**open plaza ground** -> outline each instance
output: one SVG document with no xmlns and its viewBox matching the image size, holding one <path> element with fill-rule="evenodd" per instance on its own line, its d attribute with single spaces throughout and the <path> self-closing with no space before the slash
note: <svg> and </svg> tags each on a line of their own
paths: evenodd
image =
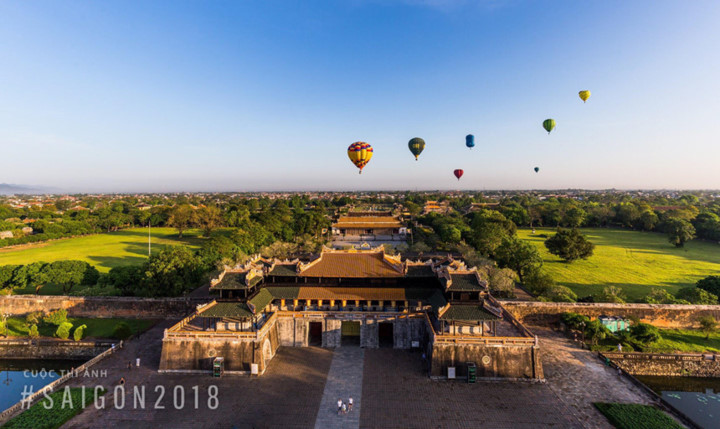
<svg viewBox="0 0 720 429">
<path fill-rule="evenodd" d="M 555 228 L 536 228 L 534 235 L 530 229 L 518 229 L 519 238 L 527 240 L 536 245 L 544 260 L 544 268 L 559 284 L 569 287 L 580 297 L 601 293 L 604 287 L 611 285 L 620 287 L 630 302 L 646 296 L 655 286 L 665 288 L 673 294 L 683 287 L 691 286 L 704 277 L 720 274 L 720 244 L 697 240 L 686 243 L 684 248 L 677 248 L 670 244 L 665 234 L 650 232 L 603 228 L 584 228 L 580 230 L 595 246 L 594 255 L 588 259 L 566 263 L 550 253 L 544 245 L 544 241 L 555 233 Z"/>
<path fill-rule="evenodd" d="M 163 322 L 93 368 L 107 371 L 107 377 L 80 377 L 70 382 L 72 386 L 103 384 L 109 391 L 105 398 L 106 409 L 97 411 L 92 404 L 63 427 L 74 428 L 114 427 L 135 429 L 157 427 L 190 428 L 460 428 L 612 428 L 606 419 L 592 406 L 592 402 L 651 403 L 650 398 L 587 351 L 578 348 L 564 337 L 548 329 L 535 328 L 540 335 L 546 383 L 480 381 L 474 385 L 461 381 L 432 381 L 425 375 L 420 352 L 389 349 L 361 349 L 357 347 L 343 347 L 335 349 L 282 347 L 264 375 L 257 378 L 246 376 L 225 376 L 213 379 L 209 374 L 178 374 L 166 375 L 158 373 L 162 332 L 171 322 Z M 346 401 L 352 395 L 356 407 L 346 415 L 337 415 L 336 403 L 339 396 Z M 146 388 L 146 409 L 136 409 L 133 405 L 133 387 Z M 218 388 L 218 409 L 208 409 L 210 385 Z M 113 390 L 122 376 L 126 380 L 124 397 L 115 398 Z M 138 356 L 141 360 L 141 367 L 127 368 Z M 156 386 L 164 386 L 164 396 L 160 397 Z M 113 404 L 124 402 L 124 408 L 115 410 Z M 194 385 L 198 392 L 196 410 Z M 183 401 L 184 405 L 175 409 L 175 404 Z M 155 409 L 156 402 L 165 409 Z"/>
</svg>

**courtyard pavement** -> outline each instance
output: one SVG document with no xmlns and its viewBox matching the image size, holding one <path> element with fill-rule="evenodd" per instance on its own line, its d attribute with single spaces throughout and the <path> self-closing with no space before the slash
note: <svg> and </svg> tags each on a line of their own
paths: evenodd
<svg viewBox="0 0 720 429">
<path fill-rule="evenodd" d="M 72 428 L 283 428 L 539 428 L 612 428 L 591 403 L 598 401 L 652 403 L 648 396 L 600 362 L 592 353 L 575 347 L 570 340 L 548 329 L 531 327 L 540 337 L 546 383 L 480 381 L 473 385 L 460 381 L 431 381 L 424 372 L 420 353 L 415 351 L 347 347 L 335 349 L 281 347 L 263 376 L 255 378 L 244 376 L 225 376 L 219 379 L 204 375 L 157 374 L 163 329 L 173 324 L 168 321 L 158 325 L 93 368 L 108 371 L 105 378 L 76 378 L 71 384 L 93 386 L 100 383 L 110 390 L 105 396 L 106 408 L 98 411 L 92 404 L 63 427 Z M 353 397 L 356 409 L 344 416 L 337 416 L 337 398 L 347 399 L 348 395 Z M 133 407 L 133 387 L 146 387 L 146 409 Z M 208 408 L 209 387 L 218 387 L 218 408 Z M 125 394 L 115 398 L 113 391 L 120 377 L 126 377 Z M 165 387 L 165 395 L 159 402 L 165 409 L 155 409 L 154 404 L 159 398 L 158 384 Z M 126 365 L 138 355 L 141 359 L 141 367 L 128 370 Z M 124 409 L 114 409 L 113 403 L 125 398 Z M 196 410 L 193 386 L 197 386 L 199 406 Z M 183 399 L 185 404 L 177 410 L 174 405 Z"/>
</svg>

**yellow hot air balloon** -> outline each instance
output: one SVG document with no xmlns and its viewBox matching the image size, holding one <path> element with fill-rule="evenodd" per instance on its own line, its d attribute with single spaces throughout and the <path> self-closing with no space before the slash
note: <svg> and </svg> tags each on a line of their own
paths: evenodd
<svg viewBox="0 0 720 429">
<path fill-rule="evenodd" d="M 584 91 L 579 91 L 579 96 L 582 100 L 584 103 L 590 98 L 591 94 L 592 93 L 588 90 L 582 90 Z"/>
<path fill-rule="evenodd" d="M 350 145 L 347 152 L 350 159 L 356 166 L 360 170 L 358 174 L 361 174 L 363 168 L 365 167 L 372 157 L 373 153 L 373 148 L 368 143 L 362 142 L 355 142 Z"/>
</svg>

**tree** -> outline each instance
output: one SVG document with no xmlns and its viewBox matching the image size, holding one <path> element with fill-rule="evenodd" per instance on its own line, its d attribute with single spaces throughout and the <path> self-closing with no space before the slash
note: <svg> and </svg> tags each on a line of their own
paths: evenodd
<svg viewBox="0 0 720 429">
<path fill-rule="evenodd" d="M 165 248 L 159 253 L 150 257 L 144 268 L 145 272 L 142 289 L 136 291 L 136 295 L 147 296 L 178 296 L 193 289 L 198 286 L 203 271 L 200 259 L 184 246 L 171 246 Z"/>
<path fill-rule="evenodd" d="M 684 247 L 684 244 L 695 237 L 695 229 L 691 223 L 682 219 L 670 219 L 665 222 L 665 230 L 668 235 L 668 239 L 670 243 L 679 248 Z"/>
<path fill-rule="evenodd" d="M 571 262 L 578 259 L 586 259 L 593 255 L 594 244 L 590 242 L 576 229 L 571 230 L 559 228 L 556 234 L 545 241 L 545 245 L 550 253 L 560 257 L 567 262 Z"/>
<path fill-rule="evenodd" d="M 597 298 L 598 302 L 624 303 L 625 303 L 625 297 L 623 293 L 622 294 L 622 289 L 616 286 L 611 285 L 604 287 L 603 292 Z"/>
<path fill-rule="evenodd" d="M 552 277 L 544 271 L 538 269 L 530 272 L 525 278 L 525 284 L 534 295 L 543 296 L 553 288 L 556 284 Z"/>
<path fill-rule="evenodd" d="M 563 224 L 569 227 L 574 228 L 581 227 L 587 215 L 587 213 L 581 208 L 577 207 L 573 207 L 566 211 L 563 217 Z"/>
<path fill-rule="evenodd" d="M 602 324 L 599 320 L 593 320 L 586 324 L 584 332 L 585 336 L 590 339 L 593 345 L 597 345 L 598 342 L 606 337 L 610 332 L 607 327 Z"/>
<path fill-rule="evenodd" d="M 54 325 L 59 326 L 62 324 L 67 322 L 67 310 L 63 309 L 59 309 L 50 313 L 43 318 L 43 322 Z"/>
<path fill-rule="evenodd" d="M 709 315 L 698 318 L 700 325 L 701 329 L 700 330 L 706 334 L 706 339 L 709 339 L 709 335 L 714 332 L 717 328 L 718 323 L 714 317 Z"/>
<path fill-rule="evenodd" d="M 630 328 L 630 332 L 631 336 L 641 343 L 647 344 L 659 341 L 662 337 L 658 328 L 652 325 L 645 323 L 640 322 L 640 323 L 633 324 Z"/>
<path fill-rule="evenodd" d="M 221 210 L 215 206 L 206 206 L 197 211 L 196 215 L 197 223 L 203 231 L 204 236 L 209 237 L 212 231 L 222 225 L 223 219 Z"/>
<path fill-rule="evenodd" d="M 569 288 L 564 286 L 558 285 L 552 285 L 547 291 L 542 294 L 542 297 L 554 302 L 576 302 L 578 298 L 576 294 Z"/>
<path fill-rule="evenodd" d="M 183 204 L 181 205 L 177 205 L 171 210 L 170 217 L 168 221 L 168 224 L 174 227 L 178 230 L 178 237 L 182 238 L 183 231 L 195 224 L 195 212 L 191 206 L 187 204 Z"/>
<path fill-rule="evenodd" d="M 658 216 L 651 210 L 647 210 L 642 213 L 637 221 L 637 225 L 643 230 L 650 231 L 654 230 L 659 221 Z"/>
<path fill-rule="evenodd" d="M 96 268 L 84 261 L 74 260 L 63 260 L 50 263 L 44 266 L 42 272 L 45 282 L 63 286 L 63 291 L 67 294 L 75 285 L 92 285 L 96 284 L 99 278 L 99 273 Z"/>
<path fill-rule="evenodd" d="M 700 280 L 696 283 L 696 287 L 697 287 L 719 297 L 720 297 L 720 276 L 709 276 Z"/>
<path fill-rule="evenodd" d="M 516 237 L 506 237 L 497 249 L 495 253 L 495 258 L 500 267 L 513 269 L 518 275 L 521 282 L 523 282 L 525 277 L 539 270 L 543 263 L 542 258 L 534 245 Z"/>
<path fill-rule="evenodd" d="M 514 298 L 515 294 L 514 292 L 517 275 L 514 271 L 508 268 L 498 268 L 488 264 L 480 273 L 484 273 L 489 284 L 490 292 L 495 296 L 507 298 Z"/>
<path fill-rule="evenodd" d="M 113 337 L 120 340 L 126 340 L 130 338 L 133 334 L 132 330 L 128 324 L 124 322 L 119 322 L 115 327 L 113 333 Z"/>
<path fill-rule="evenodd" d="M 58 326 L 58 328 L 55 334 L 58 338 L 65 340 L 69 338 L 70 334 L 70 332 L 73 326 L 72 323 L 68 322 L 64 322 Z"/>
<path fill-rule="evenodd" d="M 84 330 L 88 327 L 84 324 L 75 329 L 74 334 L 73 332 L 73 337 L 75 341 L 79 341 L 83 338 Z"/>
<path fill-rule="evenodd" d="M 690 286 L 692 287 L 681 288 L 676 294 L 676 298 L 680 300 L 686 300 L 692 304 L 707 305 L 714 305 L 718 303 L 718 296 L 717 296 L 699 288 Z"/>
<path fill-rule="evenodd" d="M 643 302 L 651 304 L 671 304 L 675 303 L 675 297 L 671 294 L 664 288 L 653 288 L 650 293 L 643 298 Z"/>
</svg>

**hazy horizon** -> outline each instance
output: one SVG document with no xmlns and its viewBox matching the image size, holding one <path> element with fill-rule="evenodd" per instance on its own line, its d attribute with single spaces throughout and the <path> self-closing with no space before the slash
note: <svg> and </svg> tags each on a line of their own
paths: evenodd
<svg viewBox="0 0 720 429">
<path fill-rule="evenodd" d="M 714 95 L 720 91 L 720 34 L 717 30 L 720 2 L 560 2 L 546 3 L 514 0 L 345 0 L 334 2 L 148 2 L 0 2 L 0 79 L 3 83 L 0 112 L 1 183 L 20 183 L 82 193 L 406 190 L 465 190 L 656 189 L 679 190 L 720 189 L 720 100 Z M 347 145 L 360 140 L 370 143 L 376 152 L 361 176 L 346 156 Z M 417 163 L 406 147 L 409 138 L 422 136 L 428 144 Z M 555 118 L 558 126 L 549 136 L 540 125 L 545 118 Z M 475 134 L 476 148 L 466 149 L 463 137 Z M 592 97 L 584 105 L 576 93 L 590 89 Z M 451 173 L 457 167 L 466 171 L 459 183 Z"/>
</svg>

